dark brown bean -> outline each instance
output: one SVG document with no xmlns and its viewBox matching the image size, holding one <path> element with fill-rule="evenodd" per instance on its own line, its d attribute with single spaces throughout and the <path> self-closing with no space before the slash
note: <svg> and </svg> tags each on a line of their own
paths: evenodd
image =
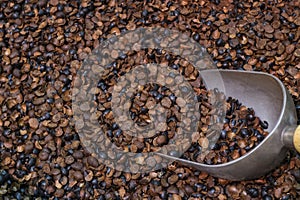
<svg viewBox="0 0 300 200">
<path fill-rule="evenodd" d="M 97 168 L 99 165 L 98 161 L 95 157 L 91 156 L 90 155 L 87 159 L 89 165 L 95 168 Z"/>
</svg>

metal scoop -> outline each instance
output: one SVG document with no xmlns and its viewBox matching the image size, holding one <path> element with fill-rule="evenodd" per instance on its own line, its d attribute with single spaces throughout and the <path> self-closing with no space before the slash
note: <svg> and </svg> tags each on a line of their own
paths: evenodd
<svg viewBox="0 0 300 200">
<path fill-rule="evenodd" d="M 231 180 L 241 180 L 254 179 L 266 174 L 279 165 L 287 155 L 288 149 L 294 149 L 300 152 L 300 126 L 296 127 L 297 119 L 295 107 L 291 97 L 281 81 L 274 76 L 266 73 L 228 70 L 206 70 L 200 72 L 209 90 L 210 89 L 217 88 L 228 96 L 234 97 L 248 107 L 252 107 L 257 115 L 262 119 L 266 120 L 269 124 L 268 130 L 269 134 L 262 142 L 251 151 L 237 159 L 224 164 L 210 165 L 194 162 L 170 156 L 166 157 L 177 161 L 185 165 L 194 167 L 199 170 L 204 171 L 214 176 Z M 221 75 L 224 83 L 216 82 L 214 77 Z M 221 90 L 225 87 L 225 91 Z"/>
</svg>

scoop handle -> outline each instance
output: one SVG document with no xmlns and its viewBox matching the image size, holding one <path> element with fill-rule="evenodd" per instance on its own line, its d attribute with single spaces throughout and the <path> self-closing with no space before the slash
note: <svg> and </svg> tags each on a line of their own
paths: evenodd
<svg viewBox="0 0 300 200">
<path fill-rule="evenodd" d="M 294 147 L 299 154 L 300 152 L 300 125 L 298 125 L 295 130 L 294 132 L 293 141 Z"/>
<path fill-rule="evenodd" d="M 290 148 L 290 149 L 294 149 L 298 152 L 300 153 L 300 125 L 296 125 L 294 126 L 289 126 L 285 128 L 284 129 L 282 133 L 281 139 L 284 146 Z"/>
</svg>

